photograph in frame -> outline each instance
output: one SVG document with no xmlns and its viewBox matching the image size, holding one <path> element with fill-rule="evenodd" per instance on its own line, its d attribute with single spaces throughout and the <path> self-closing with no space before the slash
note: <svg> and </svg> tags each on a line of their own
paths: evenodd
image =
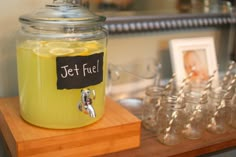
<svg viewBox="0 0 236 157">
<path fill-rule="evenodd" d="M 207 81 L 210 75 L 212 75 L 215 70 L 218 71 L 216 54 L 214 42 L 214 38 L 212 37 L 200 37 L 196 38 L 192 38 L 174 39 L 170 40 L 169 44 L 170 48 L 170 52 L 172 68 L 173 72 L 176 73 L 176 81 L 177 87 L 181 85 L 182 80 L 187 77 L 190 72 L 193 71 L 193 74 L 191 78 L 191 81 L 196 82 Z M 214 84 L 216 85 L 218 81 L 215 79 L 213 83 Z M 215 78 L 218 78 L 218 73 L 215 73 Z"/>
</svg>

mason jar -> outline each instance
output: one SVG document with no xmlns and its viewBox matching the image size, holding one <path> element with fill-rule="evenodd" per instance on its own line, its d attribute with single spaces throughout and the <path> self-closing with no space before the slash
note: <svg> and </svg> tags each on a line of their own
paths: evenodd
<svg viewBox="0 0 236 157">
<path fill-rule="evenodd" d="M 157 125 L 156 118 L 157 112 L 163 101 L 164 96 L 165 97 L 164 93 L 164 89 L 163 87 L 155 86 L 151 86 L 146 88 L 145 95 L 143 102 L 142 119 L 142 125 L 148 130 L 152 131 L 156 131 L 156 123 Z"/>
<path fill-rule="evenodd" d="M 166 102 L 161 105 L 159 111 L 158 109 L 156 124 L 156 135 L 159 142 L 164 144 L 167 145 L 175 145 L 181 142 L 183 138 L 182 130 L 185 123 L 186 117 L 185 110 L 185 104 L 183 103 L 179 103 L 176 96 L 167 96 L 165 101 Z"/>
<path fill-rule="evenodd" d="M 218 88 L 212 88 L 210 92 L 209 103 L 208 111 L 208 115 L 207 130 L 210 132 L 218 134 L 224 133 L 229 129 L 229 125 L 232 112 L 231 111 L 231 105 L 233 92 L 225 90 L 220 87 L 216 87 Z"/>
<path fill-rule="evenodd" d="M 20 16 L 19 19 L 21 26 L 17 40 L 17 59 L 18 83 L 20 106 L 20 113 L 23 119 L 32 124 L 42 127 L 59 129 L 74 128 L 81 127 L 95 122 L 101 118 L 104 114 L 106 73 L 107 65 L 107 32 L 104 28 L 103 25 L 106 18 L 102 16 L 98 16 L 88 11 L 87 9 L 80 6 L 79 1 L 67 0 L 54 0 L 52 4 L 48 4 L 43 8 L 32 13 Z"/>
<path fill-rule="evenodd" d="M 207 96 L 202 96 L 202 95 L 201 91 L 194 91 L 194 90 L 185 93 L 185 100 L 184 100 L 186 108 L 185 109 L 186 113 L 186 117 L 187 119 L 185 125 L 184 123 L 184 128 L 183 133 L 186 138 L 191 139 L 200 139 L 203 133 L 206 129 L 207 119 L 206 121 L 207 111 Z"/>
<path fill-rule="evenodd" d="M 235 92 L 236 88 L 234 86 L 234 94 L 232 99 L 231 110 L 232 114 L 231 115 L 230 123 L 231 127 L 235 128 L 236 130 L 236 90 Z"/>
</svg>

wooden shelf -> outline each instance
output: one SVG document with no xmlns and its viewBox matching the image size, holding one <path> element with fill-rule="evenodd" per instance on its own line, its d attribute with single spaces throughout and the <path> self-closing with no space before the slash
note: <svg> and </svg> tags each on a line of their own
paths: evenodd
<svg viewBox="0 0 236 157">
<path fill-rule="evenodd" d="M 159 143 L 156 139 L 155 135 L 144 129 L 142 129 L 141 142 L 141 146 L 138 148 L 111 154 L 105 155 L 100 157 L 117 157 L 132 156 L 145 157 L 152 156 L 165 157 L 169 156 L 180 157 L 193 157 L 221 150 L 228 148 L 231 148 L 236 146 L 236 130 L 232 129 L 228 132 L 226 134 L 216 135 L 205 132 L 204 136 L 200 139 L 196 140 L 185 140 L 180 144 L 173 146 L 167 146 Z"/>
<path fill-rule="evenodd" d="M 217 151 L 222 150 L 229 148 L 235 148 L 236 146 L 236 129 L 230 129 L 227 133 L 218 135 L 210 133 L 206 131 L 201 139 L 195 140 L 190 140 L 186 139 L 181 143 L 177 145 L 173 146 L 167 146 L 159 143 L 156 139 L 155 134 L 151 133 L 143 128 L 141 130 L 141 143 L 140 147 L 134 147 L 130 149 L 125 150 L 125 149 L 113 152 L 114 153 L 108 152 L 106 152 L 111 154 L 100 155 L 100 157 L 122 157 L 126 156 L 137 157 L 147 157 L 152 156 L 165 157 L 169 156 L 178 157 L 193 157 Z M 136 107 L 132 106 L 124 106 L 131 112 L 138 117 L 140 117 L 141 111 L 141 106 L 138 110 L 137 105 Z M 124 139 L 126 140 L 122 143 L 128 142 L 131 140 L 129 139 Z M 0 105 L 2 101 L 0 99 Z M 114 108 L 115 111 L 118 108 Z"/>
<path fill-rule="evenodd" d="M 179 144 L 174 146 L 167 146 L 162 144 L 157 141 L 155 134 L 152 133 L 143 128 L 142 127 L 141 136 L 141 146 L 138 148 L 133 149 L 116 153 L 114 153 L 102 156 L 100 157 L 122 157 L 126 156 L 141 157 L 147 157 L 152 156 L 165 157 L 169 156 L 180 157 L 194 157 L 205 154 L 210 153 L 229 148 L 236 148 L 236 129 L 230 129 L 227 133 L 223 134 L 213 134 L 206 131 L 201 139 L 195 140 L 191 140 L 187 139 L 183 141 Z M 140 118 L 141 110 L 136 107 L 133 110 L 132 106 L 124 106 L 126 107 L 134 114 Z"/>
</svg>

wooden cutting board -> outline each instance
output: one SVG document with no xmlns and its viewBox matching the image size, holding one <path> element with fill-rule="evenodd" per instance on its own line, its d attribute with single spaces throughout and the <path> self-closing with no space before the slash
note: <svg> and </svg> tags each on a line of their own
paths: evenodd
<svg viewBox="0 0 236 157">
<path fill-rule="evenodd" d="M 91 125 L 85 127 L 74 129 L 61 130 L 47 129 L 34 126 L 26 122 L 20 117 L 19 108 L 19 101 L 17 97 L 12 98 L 0 98 L 0 127 L 4 138 L 13 157 L 62 157 L 66 156 L 70 157 L 87 156 L 95 156 L 137 147 L 140 145 L 140 139 L 141 121 L 130 113 L 120 105 L 108 98 L 106 100 L 106 112 L 102 119 Z"/>
</svg>

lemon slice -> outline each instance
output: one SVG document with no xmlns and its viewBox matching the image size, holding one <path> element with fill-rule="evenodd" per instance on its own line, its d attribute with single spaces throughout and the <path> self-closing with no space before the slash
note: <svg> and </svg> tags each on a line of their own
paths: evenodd
<svg viewBox="0 0 236 157">
<path fill-rule="evenodd" d="M 34 48 L 33 51 L 36 55 L 44 57 L 50 57 L 53 56 L 49 53 L 49 49 L 47 48 Z"/>
<path fill-rule="evenodd" d="M 46 44 L 44 45 L 51 48 L 66 48 L 70 47 L 70 43 L 66 42 L 62 42 L 58 41 L 59 42 L 49 42 Z"/>
<path fill-rule="evenodd" d="M 89 49 L 88 50 L 88 51 L 93 52 L 93 51 L 97 51 L 97 50 L 101 49 L 101 46 L 98 42 L 94 41 L 88 41 L 90 42 L 86 42 L 84 46 Z"/>
<path fill-rule="evenodd" d="M 75 54 L 74 52 L 71 56 L 88 56 L 90 54 L 87 48 L 81 47 L 77 47 L 79 48 L 75 48 L 74 50 Z"/>
<path fill-rule="evenodd" d="M 49 51 L 49 52 L 54 55 L 59 56 L 61 56 L 70 55 L 74 53 L 74 50 L 70 48 L 54 48 Z"/>
</svg>

